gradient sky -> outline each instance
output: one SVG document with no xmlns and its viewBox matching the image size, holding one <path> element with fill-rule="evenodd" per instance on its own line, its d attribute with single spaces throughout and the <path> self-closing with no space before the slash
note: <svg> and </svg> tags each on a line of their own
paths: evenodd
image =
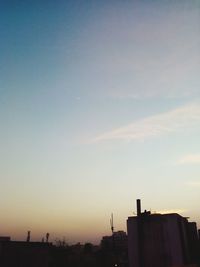
<svg viewBox="0 0 200 267">
<path fill-rule="evenodd" d="M 135 198 L 141 198 L 143 208 L 158 212 L 177 212 L 200 224 L 200 77 L 200 0 L 104 0 L 67 0 L 43 0 L 0 0 L 0 178 L 0 235 L 10 235 L 14 239 L 25 239 L 27 230 L 31 230 L 33 239 L 38 241 L 49 231 L 51 241 L 65 237 L 68 243 L 80 241 L 99 242 L 102 235 L 110 234 L 109 218 L 112 211 L 114 215 L 115 230 L 126 230 L 126 220 L 135 210 Z"/>
</svg>

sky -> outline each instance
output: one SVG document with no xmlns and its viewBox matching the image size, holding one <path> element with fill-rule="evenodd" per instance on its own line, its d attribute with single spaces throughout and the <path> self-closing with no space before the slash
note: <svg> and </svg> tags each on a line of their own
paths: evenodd
<svg viewBox="0 0 200 267">
<path fill-rule="evenodd" d="M 64 238 L 68 243 L 83 242 L 100 242 L 102 236 L 111 234 L 109 222 L 111 213 L 113 213 L 115 230 L 126 230 L 126 219 L 136 212 L 135 199 L 142 198 L 142 208 L 156 212 L 176 212 L 197 222 L 200 228 L 199 204 L 200 200 L 200 61 L 200 2 L 196 0 L 100 0 L 57 0 L 27 0 L 1 0 L 0 5 L 0 172 L 0 235 L 10 235 L 13 240 L 25 240 L 27 231 L 31 230 L 31 240 L 41 240 L 49 232 L 51 241 Z"/>
</svg>

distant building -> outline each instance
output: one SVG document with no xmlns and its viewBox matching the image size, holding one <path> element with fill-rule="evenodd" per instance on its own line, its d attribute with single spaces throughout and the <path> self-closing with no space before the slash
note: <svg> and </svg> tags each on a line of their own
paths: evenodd
<svg viewBox="0 0 200 267">
<path fill-rule="evenodd" d="M 102 237 L 101 243 L 101 247 L 104 249 L 111 250 L 122 251 L 126 251 L 127 249 L 127 236 L 126 232 L 122 231 L 118 231 L 116 232 L 112 232 L 114 233 L 110 236 L 106 236 Z"/>
<path fill-rule="evenodd" d="M 128 239 L 129 267 L 162 267 L 191 266 L 188 264 L 196 264 L 197 262 L 198 237 L 197 232 L 196 223 L 191 223 L 185 218 L 176 213 L 168 214 L 151 214 L 149 211 L 141 212 L 141 207 L 140 200 L 137 200 L 137 216 L 129 217 L 127 221 Z"/>
<path fill-rule="evenodd" d="M 124 267 L 128 267 L 128 249 L 127 236 L 126 232 L 122 231 L 112 232 L 114 233 L 110 236 L 104 236 L 101 241 L 101 248 L 102 258 L 108 259 L 105 261 L 104 263 L 103 261 L 101 266 L 113 266 Z"/>
</svg>

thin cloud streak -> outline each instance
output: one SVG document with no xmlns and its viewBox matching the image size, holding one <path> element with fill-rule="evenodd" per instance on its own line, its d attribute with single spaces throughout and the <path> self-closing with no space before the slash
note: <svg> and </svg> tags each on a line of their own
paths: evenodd
<svg viewBox="0 0 200 267">
<path fill-rule="evenodd" d="M 161 210 L 156 212 L 156 213 L 167 214 L 176 213 L 181 214 L 187 212 L 187 210 L 183 209 L 172 209 L 168 210 Z"/>
<path fill-rule="evenodd" d="M 200 181 L 191 181 L 186 183 L 187 186 L 196 187 L 200 187 Z"/>
<path fill-rule="evenodd" d="M 182 164 L 180 165 L 185 164 L 200 164 L 200 154 L 188 154 L 190 155 L 186 155 L 179 159 L 177 163 L 178 164 Z"/>
<path fill-rule="evenodd" d="M 195 103 L 186 105 L 176 109 L 167 112 L 152 116 L 139 120 L 120 128 L 102 134 L 93 139 L 92 142 L 96 143 L 98 142 L 110 140 L 123 140 L 127 141 L 136 140 L 144 140 L 148 138 L 153 137 L 159 136 L 165 134 L 169 134 L 180 130 L 184 130 L 187 128 L 192 128 L 196 127 L 198 121 L 200 123 L 200 105 Z"/>
</svg>

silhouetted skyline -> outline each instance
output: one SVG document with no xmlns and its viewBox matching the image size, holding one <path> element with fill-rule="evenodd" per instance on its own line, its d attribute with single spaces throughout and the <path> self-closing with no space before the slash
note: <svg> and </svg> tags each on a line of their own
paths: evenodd
<svg viewBox="0 0 200 267">
<path fill-rule="evenodd" d="M 191 222 L 186 218 L 176 213 L 160 214 L 145 210 L 143 211 L 141 205 L 141 200 L 137 198 L 136 203 L 137 213 L 133 216 L 129 216 L 127 220 L 127 232 L 115 230 L 113 217 L 112 213 L 110 222 L 111 232 L 110 236 L 103 236 L 99 245 L 94 245 L 88 242 L 82 244 L 79 242 L 75 244 L 70 244 L 64 239 L 55 240 L 53 243 L 49 241 L 50 234 L 46 233 L 46 239 L 42 238 L 42 242 L 31 242 L 31 231 L 27 231 L 27 237 L 26 241 L 13 241 L 9 236 L 0 236 L 0 263 L 1 267 L 14 267 L 19 265 L 22 267 L 65 267 L 69 266 L 80 267 L 169 267 L 179 266 L 184 267 L 200 267 L 200 237 L 196 222 Z"/>
</svg>

